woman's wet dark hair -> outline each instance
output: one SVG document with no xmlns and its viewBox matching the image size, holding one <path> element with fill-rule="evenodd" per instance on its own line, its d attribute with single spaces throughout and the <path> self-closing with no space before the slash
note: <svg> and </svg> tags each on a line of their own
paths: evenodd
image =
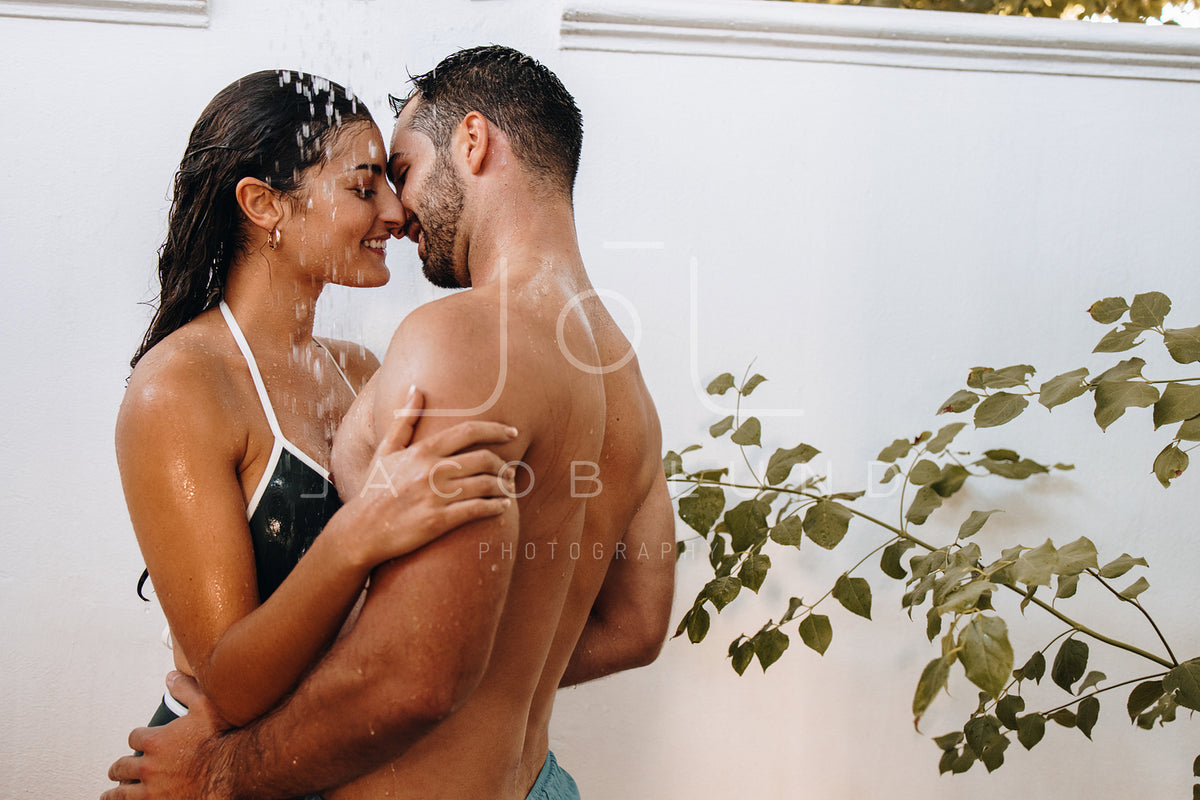
<svg viewBox="0 0 1200 800">
<path fill-rule="evenodd" d="M 243 177 L 256 177 L 287 196 L 296 196 L 304 171 L 325 162 L 334 133 L 349 122 L 374 121 L 366 107 L 343 87 L 320 77 L 283 70 L 266 70 L 247 75 L 223 89 L 212 99 L 195 125 L 175 178 L 166 239 L 159 252 L 160 301 L 150 326 L 131 362 L 131 368 L 159 341 L 220 301 L 232 258 L 247 242 L 243 216 L 235 197 L 235 187 Z"/>
</svg>

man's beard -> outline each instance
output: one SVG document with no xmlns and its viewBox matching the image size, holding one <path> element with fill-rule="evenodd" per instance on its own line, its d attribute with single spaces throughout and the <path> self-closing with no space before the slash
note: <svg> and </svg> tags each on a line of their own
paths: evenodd
<svg viewBox="0 0 1200 800">
<path fill-rule="evenodd" d="M 454 254 L 459 220 L 463 209 L 463 189 L 447 155 L 439 151 L 428 180 L 425 200 L 419 220 L 425 240 L 425 257 L 423 261 L 423 273 L 432 284 L 441 288 L 463 288 L 470 285 L 469 280 L 464 284 L 457 278 L 454 262 Z"/>
</svg>

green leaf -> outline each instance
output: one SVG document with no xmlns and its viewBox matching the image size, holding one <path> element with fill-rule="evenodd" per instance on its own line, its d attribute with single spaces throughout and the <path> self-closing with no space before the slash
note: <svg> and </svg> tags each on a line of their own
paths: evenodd
<svg viewBox="0 0 1200 800">
<path fill-rule="evenodd" d="M 1049 586 L 1052 574 L 1057 563 L 1057 551 L 1050 539 L 1045 541 L 1042 545 L 1024 552 L 1017 558 L 1010 571 L 1013 581 L 1030 587 L 1037 586 Z"/>
<path fill-rule="evenodd" d="M 1159 400 L 1159 393 L 1156 387 L 1147 383 L 1130 381 L 1106 381 L 1098 384 L 1095 393 L 1095 419 L 1099 427 L 1104 430 L 1123 415 L 1128 407 L 1147 407 Z"/>
<path fill-rule="evenodd" d="M 942 427 L 934 438 L 930 440 L 926 446 L 926 452 L 933 454 L 937 454 L 942 452 L 953 440 L 962 429 L 965 428 L 967 423 L 963 422 L 953 422 Z"/>
<path fill-rule="evenodd" d="M 985 458 L 974 463 L 983 467 L 992 474 L 1009 479 L 1023 480 L 1035 474 L 1043 474 L 1049 471 L 1047 467 L 1029 459 L 1023 459 L 1019 461 L 997 460 L 990 458 Z"/>
<path fill-rule="evenodd" d="M 789 601 L 789 607 L 787 612 L 781 620 L 780 624 L 782 624 L 793 619 L 796 611 L 803 607 L 803 601 L 801 598 L 793 597 Z"/>
<path fill-rule="evenodd" d="M 905 539 L 899 539 L 886 547 L 882 553 L 880 566 L 884 574 L 897 580 L 904 580 L 908 575 L 901 563 L 901 559 L 905 552 L 915 546 L 911 540 Z"/>
<path fill-rule="evenodd" d="M 1097 671 L 1090 671 L 1077 689 L 1077 694 L 1082 695 L 1087 689 L 1095 687 L 1101 682 L 1105 680 L 1107 676 L 1103 672 Z"/>
<path fill-rule="evenodd" d="M 1200 657 L 1184 662 L 1167 673 L 1163 680 L 1163 688 L 1166 693 L 1173 693 L 1176 701 L 1181 705 L 1192 710 L 1200 710 Z"/>
<path fill-rule="evenodd" d="M 1149 581 L 1144 577 L 1140 577 L 1132 584 L 1124 590 L 1119 593 L 1122 597 L 1132 600 L 1149 588 Z"/>
<path fill-rule="evenodd" d="M 693 644 L 701 642 L 709 630 L 711 620 L 707 611 L 702 607 L 694 607 L 685 617 L 686 627 L 688 638 Z"/>
<path fill-rule="evenodd" d="M 939 466 L 929 459 L 920 459 L 909 471 L 908 479 L 912 484 L 920 486 L 933 482 L 940 478 L 941 470 Z"/>
<path fill-rule="evenodd" d="M 920 525 L 926 521 L 932 512 L 942 505 L 942 499 L 938 492 L 931 486 L 922 486 L 916 494 L 906 513 L 906 520 L 913 524 Z"/>
<path fill-rule="evenodd" d="M 750 499 L 742 502 L 725 513 L 724 520 L 729 529 L 733 552 L 742 553 L 766 541 L 768 530 L 766 516 L 770 509 L 768 504 L 758 499 Z"/>
<path fill-rule="evenodd" d="M 1141 378 L 1141 372 L 1146 366 L 1146 360 L 1135 356 L 1130 359 L 1119 361 L 1113 366 L 1098 375 L 1092 384 L 1101 384 L 1111 380 L 1117 381 Z"/>
<path fill-rule="evenodd" d="M 1088 310 L 1093 319 L 1102 324 L 1110 324 L 1120 319 L 1129 308 L 1124 298 L 1118 297 L 1109 297 L 1095 302 Z"/>
<path fill-rule="evenodd" d="M 797 464 L 807 463 L 821 451 L 809 445 L 803 443 L 794 448 L 788 449 L 778 448 L 769 459 L 766 474 L 766 480 L 768 484 L 775 486 L 782 484 L 788 477 L 793 467 Z"/>
<path fill-rule="evenodd" d="M 850 577 L 844 573 L 837 579 L 831 595 L 836 599 L 848 610 L 867 619 L 871 619 L 871 608 L 872 596 L 869 584 L 864 578 Z"/>
<path fill-rule="evenodd" d="M 1096 353 L 1111 353 L 1127 351 L 1140 344 L 1139 338 L 1144 332 L 1144 328 L 1127 323 L 1122 328 L 1115 328 L 1104 335 L 1092 351 Z"/>
<path fill-rule="evenodd" d="M 1013 666 L 1013 651 L 1007 635 L 1007 626 L 1001 617 L 982 614 L 976 614 L 960 635 L 958 658 L 962 663 L 967 676 L 974 684 L 994 698 L 998 698 L 1003 691 Z"/>
<path fill-rule="evenodd" d="M 1160 292 L 1148 292 L 1136 295 L 1130 305 L 1129 313 L 1130 321 L 1145 328 L 1154 328 L 1162 325 L 1171 308 L 1171 301 L 1166 295 Z"/>
<path fill-rule="evenodd" d="M 798 516 L 792 515 L 787 517 L 770 529 L 769 535 L 772 541 L 783 546 L 793 546 L 799 548 L 803 540 L 802 521 Z"/>
<path fill-rule="evenodd" d="M 987 521 L 993 513 L 997 513 L 998 509 L 992 509 L 994 510 L 984 511 L 975 510 L 971 512 L 968 518 L 960 527 L 957 539 L 963 539 L 968 538 L 978 532 Z"/>
<path fill-rule="evenodd" d="M 1200 441 L 1200 416 L 1198 416 L 1186 421 L 1181 425 L 1176 434 L 1176 438 L 1185 441 Z"/>
<path fill-rule="evenodd" d="M 749 417 L 746 421 L 741 424 L 731 437 L 734 443 L 743 446 L 760 446 L 761 426 L 760 421 L 755 417 Z"/>
<path fill-rule="evenodd" d="M 1108 579 L 1116 578 L 1125 574 L 1136 565 L 1147 567 L 1149 563 L 1143 558 L 1135 558 L 1124 552 L 1122 555 L 1107 564 L 1099 570 L 1100 577 Z"/>
<path fill-rule="evenodd" d="M 1153 470 L 1156 476 L 1163 487 L 1169 487 L 1171 481 L 1180 476 L 1187 469 L 1189 462 L 1188 454 L 1172 443 L 1161 451 L 1154 461 Z"/>
<path fill-rule="evenodd" d="M 681 455 L 670 449 L 663 458 L 663 467 L 665 476 L 669 478 L 675 475 L 683 472 Z"/>
<path fill-rule="evenodd" d="M 1144 711 L 1158 701 L 1165 692 L 1163 680 L 1152 680 L 1138 684 L 1130 693 L 1127 703 L 1127 710 L 1131 722 Z"/>
<path fill-rule="evenodd" d="M 1065 599 L 1075 596 L 1078 587 L 1079 577 L 1077 573 L 1074 575 L 1058 575 L 1058 584 L 1055 597 L 1058 599 Z"/>
<path fill-rule="evenodd" d="M 1038 684 L 1045 673 L 1046 663 L 1044 654 L 1040 651 L 1036 651 L 1030 658 L 1020 669 L 1014 671 L 1014 677 L 1019 680 L 1032 679 Z"/>
<path fill-rule="evenodd" d="M 960 413 L 970 408 L 979 402 L 980 396 L 973 391 L 965 390 L 958 390 L 939 406 L 938 414 L 951 413 Z"/>
<path fill-rule="evenodd" d="M 1100 702 L 1093 694 L 1083 699 L 1078 706 L 1076 723 L 1080 731 L 1089 739 L 1091 739 L 1091 733 L 1098 719 L 1100 708 Z"/>
<path fill-rule="evenodd" d="M 981 390 L 984 389 L 983 377 L 988 372 L 993 370 L 989 367 L 976 366 L 971 369 L 966 380 L 968 388 Z"/>
<path fill-rule="evenodd" d="M 912 446 L 908 439 L 896 439 L 893 443 L 882 450 L 876 460 L 885 463 L 891 463 L 907 455 Z"/>
<path fill-rule="evenodd" d="M 943 751 L 954 751 L 963 740 L 965 735 L 961 732 L 954 732 L 933 738 L 934 743 Z"/>
<path fill-rule="evenodd" d="M 733 415 L 729 415 L 709 427 L 709 433 L 711 437 L 718 438 L 733 428 L 734 419 Z"/>
<path fill-rule="evenodd" d="M 827 500 L 819 500 L 806 511 L 803 523 L 803 530 L 816 545 L 825 549 L 832 549 L 838 545 L 847 532 L 851 514 L 850 510 L 835 502 Z"/>
<path fill-rule="evenodd" d="M 1049 719 L 1064 727 L 1071 728 L 1075 727 L 1077 723 L 1077 718 L 1076 713 L 1067 709 L 1060 709 L 1049 714 Z"/>
<path fill-rule="evenodd" d="M 1015 365 L 999 369 L 984 371 L 980 376 L 980 381 L 985 389 L 1003 389 L 1026 385 L 1030 376 L 1036 372 L 1035 368 L 1030 365 Z"/>
<path fill-rule="evenodd" d="M 1082 677 L 1086 670 L 1089 652 L 1087 643 L 1075 638 L 1069 638 L 1063 642 L 1054 661 L 1051 671 L 1051 677 L 1055 684 L 1068 692 L 1072 692 L 1072 685 Z"/>
<path fill-rule="evenodd" d="M 717 487 L 701 486 L 688 495 L 678 499 L 679 517 L 694 530 L 703 536 L 707 536 L 712 527 L 720 517 L 724 508 L 725 498 L 723 490 Z"/>
<path fill-rule="evenodd" d="M 799 623 L 799 633 L 803 642 L 810 648 L 823 655 L 831 643 L 833 634 L 829 618 L 825 615 L 815 614 L 809 614 Z"/>
<path fill-rule="evenodd" d="M 745 670 L 753 659 L 755 652 L 754 645 L 748 640 L 742 640 L 740 641 L 735 641 L 731 646 L 729 654 L 732 660 L 732 666 L 739 676 L 744 674 Z"/>
<path fill-rule="evenodd" d="M 1057 554 L 1057 564 L 1054 571 L 1060 575 L 1077 575 L 1087 569 L 1097 567 L 1097 552 L 1093 543 L 1085 537 L 1080 538 L 1058 549 Z"/>
<path fill-rule="evenodd" d="M 1085 393 L 1087 389 L 1087 383 L 1086 379 L 1089 372 L 1087 368 L 1080 368 L 1073 371 L 1059 375 L 1043 383 L 1039 391 L 1039 401 L 1045 408 L 1049 409 L 1067 402 Z"/>
<path fill-rule="evenodd" d="M 934 599 L 939 613 L 953 612 L 964 613 L 977 607 L 977 603 L 983 595 L 989 594 L 997 588 L 995 584 L 985 580 L 973 580 L 949 592 L 939 601 L 936 592 Z"/>
<path fill-rule="evenodd" d="M 1025 701 L 1021 696 L 1009 694 L 1001 698 L 996 707 L 996 716 L 1005 726 L 1012 730 L 1018 730 L 1020 725 L 1016 715 L 1025 710 Z"/>
<path fill-rule="evenodd" d="M 912 713 L 918 722 L 938 694 L 946 687 L 954 657 L 943 656 L 928 663 L 922 672 L 915 691 L 912 703 Z"/>
<path fill-rule="evenodd" d="M 751 640 L 754 647 L 754 651 L 764 672 L 772 664 L 780 658 L 789 645 L 789 640 L 786 634 L 777 629 L 769 629 L 758 632 Z"/>
<path fill-rule="evenodd" d="M 739 570 L 737 577 L 745 587 L 756 593 L 761 588 L 771 564 L 769 555 L 758 553 L 746 559 Z"/>
<path fill-rule="evenodd" d="M 1096 377 L 1093 383 L 1097 384 L 1108 381 L 1126 381 L 1142 377 L 1141 373 L 1146 364 L 1145 360 L 1137 356 L 1120 362 Z"/>
<path fill-rule="evenodd" d="M 970 476 L 970 472 L 959 464 L 947 464 L 942 469 L 942 474 L 938 481 L 929 485 L 941 498 L 947 498 L 956 493 Z"/>
<path fill-rule="evenodd" d="M 1154 425 L 1156 429 L 1164 425 L 1171 424 L 1184 421 L 1200 415 L 1200 385 L 1194 385 L 1172 382 L 1167 385 L 1158 401 L 1154 404 Z"/>
<path fill-rule="evenodd" d="M 727 576 L 713 579 L 703 589 L 701 595 L 712 602 L 718 613 L 722 610 L 739 595 L 742 583 L 737 577 Z"/>
<path fill-rule="evenodd" d="M 1017 417 L 1028 405 L 1028 400 L 1024 396 L 1001 391 L 986 397 L 975 410 L 974 421 L 976 428 L 984 428 L 1002 425 Z"/>
<path fill-rule="evenodd" d="M 1190 328 L 1165 330 L 1164 343 L 1171 357 L 1178 363 L 1192 363 L 1200 361 L 1200 326 Z"/>
<path fill-rule="evenodd" d="M 999 720 L 994 717 L 988 715 L 972 717 L 964 727 L 964 733 L 968 746 L 982 757 L 987 751 L 996 747 L 1003 738 L 999 728 Z"/>
<path fill-rule="evenodd" d="M 1031 714 L 1021 717 L 1018 721 L 1018 741 L 1026 750 L 1030 750 L 1044 738 L 1045 728 L 1045 718 L 1039 714 Z"/>
<path fill-rule="evenodd" d="M 764 376 L 756 373 L 744 384 L 740 391 L 741 395 L 744 397 L 750 395 L 755 388 L 763 382 L 767 380 Z"/>
<path fill-rule="evenodd" d="M 930 608 L 927 613 L 927 620 L 926 633 L 927 639 L 931 642 L 940 634 L 942 626 L 942 617 L 935 608 Z"/>
<path fill-rule="evenodd" d="M 731 373 L 725 372 L 713 379 L 706 388 L 706 392 L 710 395 L 723 395 L 726 391 L 735 386 L 734 378 Z"/>
</svg>

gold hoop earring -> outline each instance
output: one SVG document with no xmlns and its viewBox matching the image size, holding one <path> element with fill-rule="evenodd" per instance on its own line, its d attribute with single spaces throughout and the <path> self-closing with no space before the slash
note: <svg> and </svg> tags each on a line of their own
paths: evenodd
<svg viewBox="0 0 1200 800">
<path fill-rule="evenodd" d="M 281 234 L 278 228 L 276 226 L 268 235 L 267 244 L 270 249 L 275 250 L 280 246 L 281 240 Z"/>
</svg>

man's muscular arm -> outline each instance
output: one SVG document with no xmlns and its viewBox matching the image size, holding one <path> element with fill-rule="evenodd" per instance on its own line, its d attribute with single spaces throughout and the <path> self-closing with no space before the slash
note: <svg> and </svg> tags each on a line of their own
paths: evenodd
<svg viewBox="0 0 1200 800">
<path fill-rule="evenodd" d="M 668 632 L 674 585 L 675 557 L 674 517 L 664 474 L 660 471 L 623 537 L 624 557 L 612 561 L 560 684 L 566 687 L 651 663 L 658 655 Z"/>
<path fill-rule="evenodd" d="M 173 783 L 114 789 L 109 797 L 216 798 L 281 798 L 340 786 L 398 756 L 440 721 L 457 709 L 477 686 L 487 666 L 511 576 L 513 561 L 498 556 L 514 547 L 519 532 L 516 502 L 502 515 L 460 527 L 406 557 L 384 564 L 373 573 L 367 599 L 353 629 L 341 639 L 290 697 L 273 712 L 246 727 L 222 734 L 193 749 L 192 764 L 170 764 L 181 755 L 169 729 L 186 730 L 186 719 L 158 729 L 140 729 L 136 745 L 147 753 L 132 769 L 170 770 Z M 481 402 L 493 394 L 497 354 L 474 340 L 459 321 L 443 320 L 422 308 L 400 326 L 376 381 L 376 430 L 385 426 L 413 383 L 425 390 L 427 412 L 416 430 L 414 444 L 465 419 L 463 415 L 429 415 L 429 409 L 479 406 L 478 418 L 498 419 L 505 407 Z M 524 431 L 513 443 L 493 448 L 505 460 L 519 460 L 529 444 Z M 113 779 L 139 779 L 142 775 L 121 773 L 114 764 Z M 468 358 L 478 368 L 470 371 L 442 366 L 463 364 Z"/>
</svg>

